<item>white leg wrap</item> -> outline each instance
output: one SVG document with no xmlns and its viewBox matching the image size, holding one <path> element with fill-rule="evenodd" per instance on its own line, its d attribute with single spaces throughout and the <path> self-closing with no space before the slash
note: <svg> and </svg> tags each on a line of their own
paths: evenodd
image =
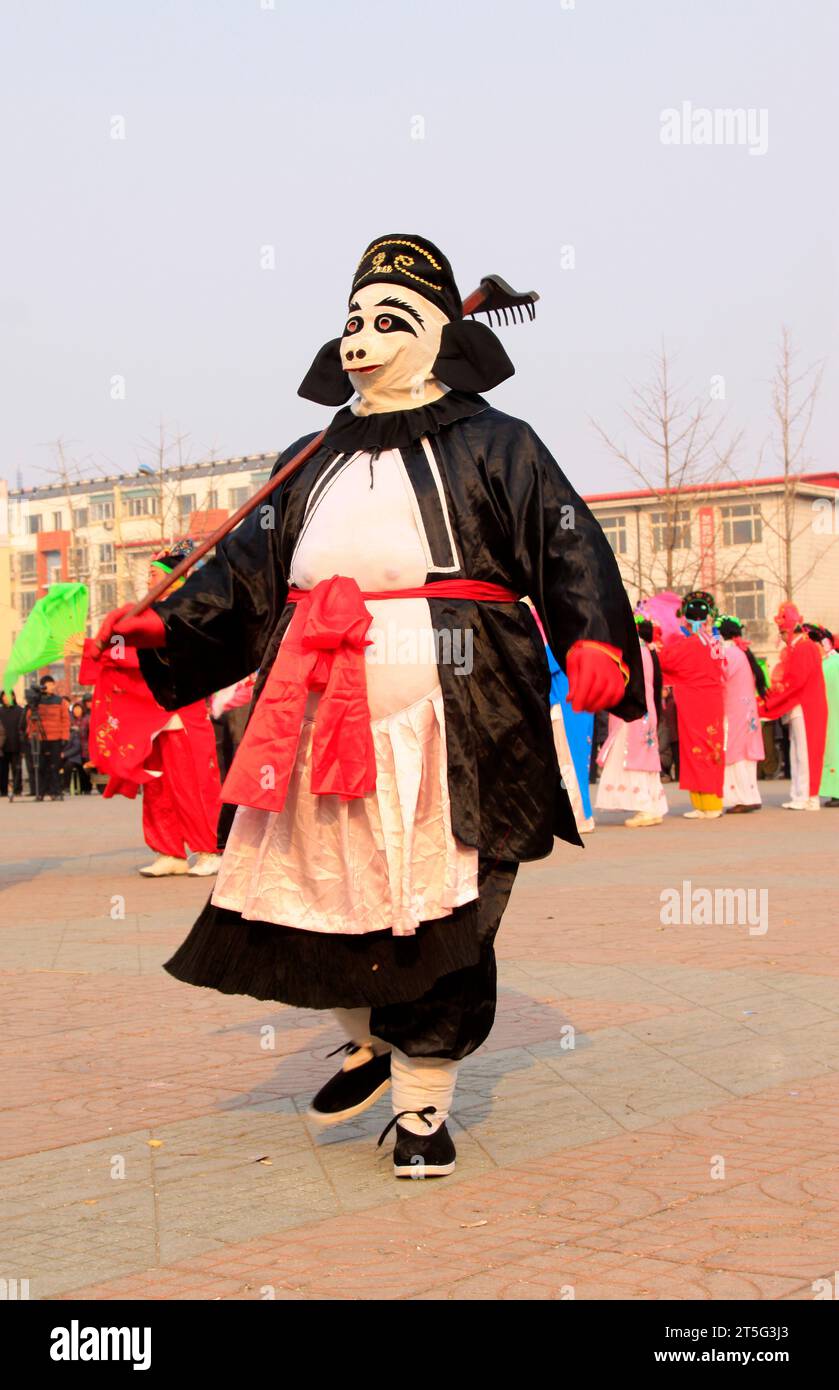
<svg viewBox="0 0 839 1390">
<path fill-rule="evenodd" d="M 409 1057 L 393 1047 L 391 1065 L 393 1114 L 406 1110 L 416 1111 L 433 1105 L 437 1113 L 426 1118 L 432 1122 L 430 1126 L 414 1115 L 407 1115 L 398 1123 L 411 1133 L 428 1135 L 437 1130 L 448 1117 L 453 1101 L 458 1069 L 458 1062 L 440 1058 Z"/>
<path fill-rule="evenodd" d="M 348 1058 L 344 1069 L 349 1070 L 354 1065 L 358 1065 L 369 1060 L 369 1054 L 378 1054 L 389 1051 L 389 1045 L 374 1037 L 370 1031 L 370 1016 L 371 1012 L 369 1008 L 357 1008 L 353 1009 L 335 1009 L 331 1011 L 339 1026 L 347 1038 L 361 1049 L 360 1053 Z"/>
<path fill-rule="evenodd" d="M 808 752 L 805 721 L 798 707 L 792 713 L 789 723 L 790 747 L 791 797 L 793 801 L 806 802 L 810 796 Z"/>
</svg>

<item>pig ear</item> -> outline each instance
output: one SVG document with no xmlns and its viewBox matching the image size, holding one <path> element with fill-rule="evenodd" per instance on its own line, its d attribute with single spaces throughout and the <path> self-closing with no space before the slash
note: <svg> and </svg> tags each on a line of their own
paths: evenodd
<svg viewBox="0 0 839 1390">
<path fill-rule="evenodd" d="M 502 344 L 490 328 L 476 320 L 457 319 L 449 322 L 443 327 L 439 352 L 432 369 L 433 376 L 452 389 L 479 392 L 490 389 L 514 374 L 515 369 Z"/>
<path fill-rule="evenodd" d="M 317 354 L 305 377 L 298 388 L 299 396 L 323 405 L 336 406 L 342 405 L 355 394 L 347 373 L 342 369 L 340 354 L 340 337 L 325 344 Z"/>
</svg>

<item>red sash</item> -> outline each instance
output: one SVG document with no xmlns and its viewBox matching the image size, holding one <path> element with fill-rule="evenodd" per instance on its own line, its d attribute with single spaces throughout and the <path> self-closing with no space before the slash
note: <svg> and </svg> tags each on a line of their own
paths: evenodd
<svg viewBox="0 0 839 1390">
<path fill-rule="evenodd" d="M 282 810 L 295 761 L 308 693 L 322 692 L 314 725 L 311 792 L 348 800 L 364 796 L 376 788 L 376 770 L 367 693 L 364 652 L 371 618 L 364 601 L 417 597 L 465 599 L 482 602 L 517 602 L 520 596 L 502 585 L 461 579 L 442 580 L 410 589 L 362 592 L 354 579 L 334 575 L 309 590 L 290 589 L 287 601 L 297 606 L 222 789 L 222 801 L 274 812 Z"/>
</svg>

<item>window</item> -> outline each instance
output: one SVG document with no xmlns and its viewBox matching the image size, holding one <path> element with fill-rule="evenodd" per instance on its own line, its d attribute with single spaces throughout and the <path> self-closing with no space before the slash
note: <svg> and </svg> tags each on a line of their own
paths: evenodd
<svg viewBox="0 0 839 1390">
<path fill-rule="evenodd" d="M 654 512 L 649 515 L 652 528 L 652 544 L 654 552 L 680 549 L 689 549 L 691 544 L 690 514 L 689 510 L 677 510 L 669 512 Z"/>
<path fill-rule="evenodd" d="M 108 581 L 98 583 L 98 593 L 99 607 L 101 612 L 106 612 L 117 606 L 117 586 L 115 582 Z"/>
<path fill-rule="evenodd" d="M 26 517 L 26 530 L 27 534 L 36 534 L 41 532 L 42 528 L 42 517 L 38 514 L 28 514 Z"/>
<path fill-rule="evenodd" d="M 35 553 L 23 553 L 18 556 L 19 566 L 19 577 L 21 581 L 27 581 L 34 582 L 37 577 L 37 557 Z"/>
<path fill-rule="evenodd" d="M 56 551 L 45 551 L 46 577 L 46 582 L 48 585 L 61 582 L 64 578 L 63 573 L 62 558 L 60 552 Z"/>
<path fill-rule="evenodd" d="M 142 594 L 162 577 L 162 571 L 155 569 L 150 583 L 149 570 L 152 558 L 166 548 L 161 541 L 154 545 L 134 547 L 124 553 L 124 558 L 127 566 L 129 586 L 138 594 Z"/>
<path fill-rule="evenodd" d="M 625 554 L 627 550 L 626 519 L 625 515 L 615 515 L 613 516 L 600 516 L 598 519 L 608 542 L 616 555 Z"/>
<path fill-rule="evenodd" d="M 99 572 L 103 575 L 116 573 L 116 561 L 115 546 L 111 543 L 106 543 L 98 545 L 98 560 Z"/>
<path fill-rule="evenodd" d="M 251 494 L 251 489 L 247 486 L 230 489 L 228 495 L 228 507 L 231 512 L 236 510 L 248 500 Z"/>
<path fill-rule="evenodd" d="M 72 579 L 76 580 L 89 573 L 89 552 L 87 546 L 77 546 L 70 549 L 69 560 L 70 574 Z"/>
<path fill-rule="evenodd" d="M 160 510 L 158 494 L 148 495 L 127 495 L 127 513 L 128 517 L 151 516 L 158 515 Z"/>
<path fill-rule="evenodd" d="M 179 515 L 181 519 L 188 517 L 196 510 L 196 494 L 183 494 L 178 500 Z"/>
<path fill-rule="evenodd" d="M 25 619 L 31 613 L 36 601 L 36 590 L 24 590 L 18 596 L 18 604 L 21 617 Z"/>
<path fill-rule="evenodd" d="M 722 507 L 721 511 L 723 526 L 723 546 L 744 545 L 762 541 L 762 518 L 759 505 L 754 503 L 741 503 Z"/>
<path fill-rule="evenodd" d="M 113 520 L 115 512 L 115 506 L 113 496 L 93 499 L 90 510 L 92 519 L 97 521 Z"/>
<path fill-rule="evenodd" d="M 52 530 L 59 531 L 63 529 L 63 512 L 59 510 L 53 513 L 53 519 Z"/>
<path fill-rule="evenodd" d="M 745 621 L 757 621 L 766 617 L 764 583 L 760 578 L 752 580 L 730 581 L 723 586 L 725 609 L 735 616 Z"/>
<path fill-rule="evenodd" d="M 73 514 L 73 529 L 79 529 L 87 527 L 89 523 L 89 512 L 87 507 L 74 509 Z"/>
<path fill-rule="evenodd" d="M 208 491 L 206 498 L 205 507 L 208 510 L 214 510 L 218 508 L 218 493 L 216 489 L 212 489 Z"/>
</svg>

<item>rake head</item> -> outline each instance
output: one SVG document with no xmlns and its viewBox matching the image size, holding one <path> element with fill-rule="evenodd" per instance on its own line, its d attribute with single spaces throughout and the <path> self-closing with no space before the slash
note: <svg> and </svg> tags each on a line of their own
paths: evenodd
<svg viewBox="0 0 839 1390">
<path fill-rule="evenodd" d="M 464 303 L 464 315 L 486 314 L 491 324 L 495 315 L 495 323 L 515 321 L 524 322 L 525 313 L 531 321 L 535 318 L 535 304 L 539 297 L 536 291 L 522 292 L 516 291 L 498 275 L 493 274 L 482 278 L 479 290 Z"/>
</svg>

